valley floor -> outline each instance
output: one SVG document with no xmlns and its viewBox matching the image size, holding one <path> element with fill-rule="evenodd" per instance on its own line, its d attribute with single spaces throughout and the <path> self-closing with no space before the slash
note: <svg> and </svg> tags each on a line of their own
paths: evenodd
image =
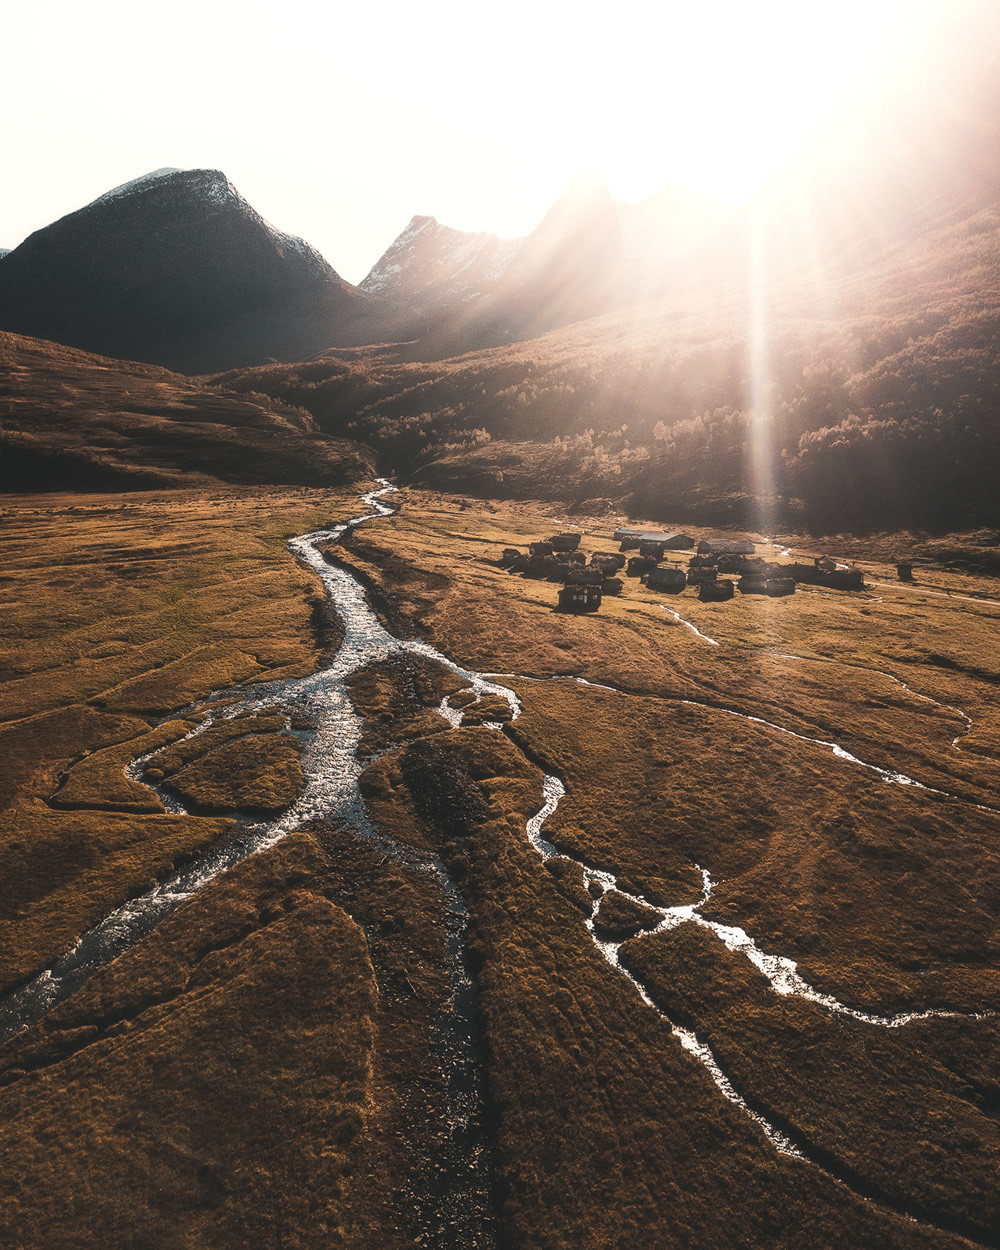
<svg viewBox="0 0 1000 1250">
<path fill-rule="evenodd" d="M 17 1246 L 532 1247 L 935 1247 L 1000 1244 L 1000 935 L 999 582 L 929 565 L 905 586 L 876 544 L 857 552 L 868 587 L 712 603 L 651 592 L 633 578 L 593 616 L 555 613 L 556 586 L 507 574 L 499 554 L 574 525 L 586 550 L 609 550 L 617 517 L 566 516 L 550 505 L 488 503 L 415 490 L 389 495 L 395 515 L 346 491 L 228 489 L 105 496 L 7 496 L 2 606 L 0 1024 L 12 1035 L 0 1049 L 0 1241 Z M 149 932 L 136 921 L 162 881 L 170 902 Z M 287 540 L 312 531 L 295 562 Z M 69 972 L 67 996 L 46 995 Z"/>
</svg>

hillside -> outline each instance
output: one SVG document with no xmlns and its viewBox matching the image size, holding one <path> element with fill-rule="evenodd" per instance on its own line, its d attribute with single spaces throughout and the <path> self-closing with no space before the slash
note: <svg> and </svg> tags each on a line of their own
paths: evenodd
<svg viewBox="0 0 1000 1250">
<path fill-rule="evenodd" d="M 1000 460 L 1000 434 L 995 417 L 1000 396 L 1000 208 L 993 203 L 963 215 L 943 207 L 917 231 L 887 242 L 874 258 L 821 279 L 782 277 L 752 288 L 708 286 L 563 328 L 535 339 L 434 361 L 405 360 L 401 349 L 329 353 L 315 361 L 227 373 L 216 381 L 233 389 L 260 391 L 308 409 L 325 431 L 369 443 L 387 465 L 427 483 L 480 493 L 573 500 L 608 497 L 644 515 L 738 521 L 759 528 L 771 519 L 823 529 L 921 524 L 948 527 L 997 523 L 994 467 Z M 752 310 L 760 327 L 756 338 L 749 331 Z"/>
<path fill-rule="evenodd" d="M 109 491 L 186 486 L 212 483 L 329 485 L 354 481 L 368 473 L 368 457 L 362 448 L 322 435 L 308 414 L 262 395 L 229 395 L 158 367 L 109 359 L 36 339 L 0 333 L 0 491 Z"/>
</svg>

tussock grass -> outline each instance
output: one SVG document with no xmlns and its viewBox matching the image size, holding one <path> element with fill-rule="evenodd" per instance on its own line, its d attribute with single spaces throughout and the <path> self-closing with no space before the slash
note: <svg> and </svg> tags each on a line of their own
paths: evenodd
<svg viewBox="0 0 1000 1250">
<path fill-rule="evenodd" d="M 378 993 L 362 930 L 320 889 L 330 864 L 315 841 L 301 834 L 242 866 L 164 920 L 153 937 L 122 956 L 32 1030 L 0 1051 L 4 1122 L 0 1192 L 0 1238 L 14 1246 L 216 1244 L 365 1244 L 351 1200 L 358 1173 L 357 1149 L 373 1111 L 374 1016 Z"/>
<path fill-rule="evenodd" d="M 101 492 L 191 487 L 228 481 L 254 485 L 273 483 L 330 487 L 349 484 L 368 476 L 370 456 L 363 448 L 321 435 L 308 413 L 260 394 L 236 396 L 160 367 L 95 355 L 41 339 L 0 332 L 0 402 L 4 418 L 0 439 L 0 492 L 71 490 Z"/>
<path fill-rule="evenodd" d="M 707 914 L 748 929 L 765 949 L 791 956 L 816 987 L 878 1012 L 937 1006 L 964 1011 L 997 1010 L 1000 998 L 993 917 L 1000 897 L 999 818 L 971 801 L 997 802 L 996 763 L 963 743 L 964 719 L 937 700 L 990 722 L 993 608 L 944 598 L 916 601 L 891 584 L 876 595 L 803 594 L 782 602 L 704 605 L 635 588 L 593 619 L 561 620 L 548 610 L 553 587 L 510 577 L 492 563 L 502 547 L 544 536 L 563 518 L 551 511 L 473 507 L 413 492 L 402 515 L 352 537 L 344 556 L 393 599 L 398 618 L 466 664 L 545 677 L 567 672 L 620 685 L 627 695 L 571 682 L 512 680 L 525 709 L 504 739 L 471 726 L 403 747 L 366 773 L 367 802 L 380 827 L 419 848 L 439 847 L 469 903 L 496 1129 L 499 1198 L 509 1241 L 530 1246 L 606 1245 L 626 1236 L 665 1245 L 950 1244 L 950 1239 L 861 1204 L 814 1172 L 754 1148 L 755 1132 L 732 1111 L 625 983 L 600 961 L 581 924 L 587 906 L 578 871 L 565 859 L 543 867 L 525 839 L 524 822 L 542 803 L 538 764 L 561 775 L 568 793 L 544 828 L 546 837 L 658 903 L 691 902 L 701 890 L 695 864 L 709 868 L 716 883 Z M 713 1041 L 737 1084 L 873 1188 L 943 1224 L 990 1235 L 994 1132 L 993 1024 L 941 1019 L 890 1033 L 761 991 L 753 969 L 691 926 L 679 935 L 633 941 L 626 950 L 664 991 L 662 1003 Z M 889 783 L 824 748 L 725 713 L 727 708 L 762 717 L 957 793 L 955 799 Z M 719 640 L 717 649 L 662 619 L 661 600 Z M 947 1154 L 963 1175 L 953 1190 L 934 1175 L 934 1161 Z M 609 526 L 587 517 L 584 545 L 605 545 Z M 739 1237 L 715 1224 L 720 1212 L 738 1212 Z M 976 591 L 983 582 L 951 572 L 952 588 Z M 869 571 L 889 572 L 872 554 Z"/>
<path fill-rule="evenodd" d="M 318 491 L 228 491 L 120 495 L 112 501 L 69 495 L 8 497 L 0 514 L 5 553 L 0 595 L 0 675 L 3 679 L 0 731 L 0 850 L 8 867 L 2 885 L 0 981 L 10 986 L 65 952 L 84 929 L 225 832 L 227 821 L 166 817 L 154 792 L 123 777 L 126 762 L 183 735 L 192 722 L 175 719 L 155 730 L 150 723 L 232 682 L 310 672 L 330 638 L 315 606 L 323 600 L 316 579 L 297 566 L 287 550 L 286 537 L 353 513 L 356 499 Z M 221 757 L 186 778 L 192 799 L 228 811 L 236 800 L 269 808 L 290 803 L 300 783 L 296 747 L 256 739 L 248 759 Z M 261 765 L 272 770 L 270 794 L 256 776 Z"/>
<path fill-rule="evenodd" d="M 544 865 L 525 839 L 525 821 L 540 808 L 542 769 L 559 773 L 568 789 L 544 836 L 658 903 L 693 902 L 706 867 L 717 883 L 707 910 L 795 960 L 817 987 L 878 1010 L 928 1006 L 1000 1009 L 994 917 L 1000 896 L 997 817 L 962 800 L 997 801 L 991 607 L 891 587 L 874 595 L 797 594 L 792 600 L 703 605 L 686 595 L 661 599 L 635 584 L 585 621 L 554 613 L 555 587 L 506 575 L 495 557 L 568 524 L 557 508 L 484 506 L 408 491 L 402 514 L 352 533 L 334 555 L 363 574 L 395 630 L 430 639 L 461 663 L 513 677 L 524 713 L 499 733 L 474 722 L 499 717 L 491 700 L 455 731 L 434 711 L 446 694 L 465 704 L 458 678 L 418 659 L 353 675 L 349 695 L 364 720 L 362 793 L 381 833 L 445 863 L 470 910 L 468 964 L 476 982 L 500 1243 L 523 1248 L 859 1246 L 936 1250 L 958 1242 L 862 1201 L 815 1169 L 778 1154 L 597 951 L 582 924 L 591 907 L 578 868 L 563 856 Z M 440 1208 L 455 1172 L 439 1026 L 449 998 L 442 897 L 433 877 L 404 867 L 338 828 L 316 827 L 222 878 L 0 1055 L 7 1151 L 0 1214 L 28 1245 L 72 1245 L 77 1232 L 218 1244 L 341 1244 L 369 1250 L 449 1237 Z M 271 492 L 127 496 L 112 508 L 77 499 L 11 501 L 3 521 L 14 538 L 5 577 L 5 701 L 0 945 L 8 984 L 64 951 L 78 931 L 230 827 L 225 819 L 157 815 L 118 772 L 124 761 L 162 742 L 154 768 L 202 805 L 281 801 L 294 792 L 297 751 L 277 716 L 239 717 L 180 744 L 204 696 L 228 681 L 309 671 L 334 635 L 312 579 L 289 560 L 283 537 L 355 511 L 353 499 Z M 666 1006 L 709 1038 L 741 1087 L 872 1185 L 941 1219 L 990 1230 L 995 1026 L 936 1019 L 886 1035 L 774 996 L 712 936 L 690 927 L 624 948 Z M 746 711 L 956 792 L 956 799 L 889 784 L 822 748 L 726 713 Z M 585 549 L 606 549 L 615 518 L 579 515 Z M 602 919 L 630 931 L 643 920 L 611 896 Z M 713 648 L 662 612 L 663 601 L 720 643 Z M 983 575 L 941 571 L 956 591 L 980 589 Z M 614 685 L 628 694 L 578 684 L 565 674 Z M 866 568 L 887 571 L 874 549 Z"/>
<path fill-rule="evenodd" d="M 927 1246 L 949 1243 L 856 1198 L 820 1173 L 776 1154 L 745 1116 L 722 1098 L 706 1074 L 671 1038 L 667 1027 L 603 961 L 584 931 L 579 900 L 565 890 L 573 874 L 548 872 L 524 837 L 524 821 L 539 805 L 541 775 L 512 744 L 497 734 L 471 727 L 401 747 L 398 769 L 405 792 L 370 800 L 379 827 L 402 839 L 438 844 L 471 910 L 471 960 L 478 981 L 495 1143 L 496 1192 L 505 1243 L 522 1247 L 605 1247 L 637 1240 L 660 1246 L 804 1245 L 812 1236 L 825 1246 Z"/>
<path fill-rule="evenodd" d="M 771 994 L 759 973 L 704 930 L 689 924 L 669 933 L 632 941 L 621 952 L 625 963 L 641 978 L 657 1001 L 675 1017 L 697 1027 L 741 1089 L 779 1121 L 901 1203 L 945 1224 L 962 1222 L 973 1236 L 990 1240 L 996 1227 L 998 1195 L 988 1179 L 1000 1160 L 1000 1128 L 989 1113 L 1000 1091 L 994 1074 L 981 1085 L 940 1045 L 952 1022 L 932 1021 L 915 1028 L 877 1029 L 851 1018 L 835 1017 L 813 1002 Z M 995 1053 L 1000 1033 L 995 1019 L 966 1022 L 964 1031 L 984 1053 Z M 937 1046 L 928 1046 L 918 1032 L 937 1037 Z"/>
</svg>

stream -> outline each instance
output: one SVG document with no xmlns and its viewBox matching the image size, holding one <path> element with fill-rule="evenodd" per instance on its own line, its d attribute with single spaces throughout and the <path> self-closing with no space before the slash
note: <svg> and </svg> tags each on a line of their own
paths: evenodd
<svg viewBox="0 0 1000 1250">
<path fill-rule="evenodd" d="M 290 808 L 273 820 L 237 819 L 234 832 L 143 895 L 127 901 L 81 937 L 70 952 L 0 1000 L 0 1043 L 31 1025 L 156 927 L 158 922 L 224 872 L 311 821 L 338 821 L 392 860 L 437 879 L 445 902 L 451 1001 L 441 1025 L 441 1049 L 447 1053 L 449 1120 L 453 1127 L 455 1153 L 465 1160 L 447 1197 L 445 1218 L 465 1229 L 463 1246 L 492 1246 L 488 1150 L 479 1127 L 483 1104 L 475 987 L 464 964 L 468 915 L 463 899 L 439 857 L 422 854 L 382 834 L 368 816 L 358 779 L 372 759 L 358 756 L 363 725 L 348 696 L 345 679 L 362 668 L 397 657 L 421 657 L 457 674 L 477 696 L 496 696 L 506 701 L 513 720 L 522 712 L 518 695 L 497 676 L 463 668 L 426 642 L 397 639 L 386 630 L 369 605 L 358 579 L 326 561 L 321 550 L 352 527 L 394 512 L 382 499 L 396 489 L 384 482 L 362 498 L 370 510 L 336 526 L 291 539 L 292 554 L 318 575 L 345 630 L 343 641 L 326 666 L 308 676 L 219 691 L 195 709 L 202 719 L 185 737 L 201 735 L 213 725 L 246 713 L 281 710 L 291 725 L 302 726 L 304 791 Z M 813 988 L 801 977 L 793 960 L 763 950 L 744 929 L 711 921 L 701 913 L 714 888 L 709 872 L 699 867 L 704 890 L 697 902 L 665 908 L 619 889 L 611 874 L 576 859 L 594 898 L 592 915 L 583 922 L 600 956 L 669 1027 L 680 1045 L 702 1065 L 722 1095 L 747 1113 L 779 1152 L 802 1159 L 843 1180 L 811 1155 L 808 1144 L 793 1140 L 739 1094 L 709 1046 L 694 1033 L 671 1021 L 618 959 L 621 943 L 604 940 L 595 922 L 601 899 L 610 889 L 651 910 L 658 918 L 642 939 L 694 922 L 750 961 L 777 995 L 797 995 L 833 1012 L 879 1028 L 899 1028 L 913 1021 L 952 1014 L 937 1010 L 884 1015 L 859 1010 Z M 794 737 L 804 744 L 823 749 L 889 783 L 930 790 L 915 779 L 852 756 L 834 742 L 799 734 L 759 717 L 707 704 L 692 704 Z M 526 822 L 525 835 L 542 860 L 564 853 L 543 836 L 543 827 L 565 794 L 564 783 L 554 775 L 544 776 L 542 807 Z M 135 759 L 126 772 L 155 790 L 168 811 L 191 814 L 163 785 L 152 783 L 144 774 L 157 752 Z M 445 699 L 437 710 L 454 728 L 461 726 L 464 713 Z M 554 678 L 591 685 L 583 678 Z"/>
</svg>

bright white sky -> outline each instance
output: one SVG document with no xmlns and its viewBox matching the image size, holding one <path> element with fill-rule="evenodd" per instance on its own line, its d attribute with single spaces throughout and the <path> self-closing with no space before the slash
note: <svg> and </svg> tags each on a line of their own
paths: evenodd
<svg viewBox="0 0 1000 1250">
<path fill-rule="evenodd" d="M 3 42 L 0 246 L 14 247 L 29 233 L 123 182 L 161 166 L 221 168 L 255 208 L 282 230 L 306 237 L 348 281 L 359 281 L 414 213 L 431 214 L 447 225 L 514 236 L 528 232 L 573 176 L 587 165 L 601 168 L 617 196 L 635 201 L 669 181 L 703 192 L 738 199 L 771 171 L 836 98 L 898 73 L 928 20 L 950 12 L 948 0 L 648 0 L 508 0 L 489 6 L 469 0 L 326 0 L 178 0 L 155 6 L 136 0 L 33 0 L 6 7 L 0 26 Z"/>
</svg>

